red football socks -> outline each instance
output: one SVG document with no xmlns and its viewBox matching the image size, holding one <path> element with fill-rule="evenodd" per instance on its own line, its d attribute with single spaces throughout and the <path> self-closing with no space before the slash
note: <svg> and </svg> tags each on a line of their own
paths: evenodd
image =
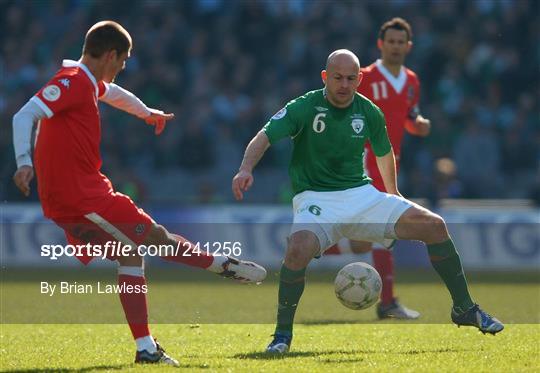
<svg viewBox="0 0 540 373">
<path fill-rule="evenodd" d="M 387 249 L 378 249 L 374 248 L 372 251 L 374 267 L 378 271 L 380 275 L 382 280 L 382 284 L 381 303 L 385 305 L 391 304 L 394 298 L 393 291 L 394 274 L 393 261 L 393 256 L 391 251 Z"/>
<path fill-rule="evenodd" d="M 178 245 L 174 249 L 172 255 L 162 256 L 162 258 L 168 261 L 185 264 L 191 266 L 206 269 L 211 266 L 214 260 L 213 256 L 209 255 L 203 247 L 197 247 L 185 238 L 179 235 L 170 233 L 177 241 Z"/>
<path fill-rule="evenodd" d="M 323 255 L 340 255 L 341 253 L 340 249 L 338 244 L 335 244 L 329 248 L 325 251 Z"/>
<path fill-rule="evenodd" d="M 118 284 L 120 287 L 119 296 L 125 315 L 133 336 L 136 339 L 150 335 L 148 323 L 148 314 L 146 296 L 146 282 L 144 276 L 135 276 L 122 274 L 118 274 Z"/>
</svg>

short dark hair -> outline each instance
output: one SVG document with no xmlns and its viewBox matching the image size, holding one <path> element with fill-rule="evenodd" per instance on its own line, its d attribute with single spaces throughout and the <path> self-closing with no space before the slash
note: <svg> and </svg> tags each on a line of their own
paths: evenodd
<svg viewBox="0 0 540 373">
<path fill-rule="evenodd" d="M 116 50 L 118 55 L 126 53 L 132 48 L 132 40 L 130 35 L 119 23 L 109 20 L 99 22 L 92 26 L 86 34 L 83 50 L 83 55 L 90 55 L 91 57 L 98 58 L 104 54 L 112 50 Z"/>
<path fill-rule="evenodd" d="M 384 40 L 385 34 L 388 29 L 393 29 L 403 31 L 405 31 L 407 35 L 407 39 L 409 42 L 412 38 L 412 29 L 409 23 L 401 17 L 396 17 L 384 23 L 381 27 L 379 31 L 379 39 Z"/>
</svg>

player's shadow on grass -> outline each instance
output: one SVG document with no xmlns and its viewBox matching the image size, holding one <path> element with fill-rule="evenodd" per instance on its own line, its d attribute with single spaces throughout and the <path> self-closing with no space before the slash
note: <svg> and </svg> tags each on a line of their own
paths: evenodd
<svg viewBox="0 0 540 373">
<path fill-rule="evenodd" d="M 124 371 L 130 368 L 133 368 L 133 364 L 120 364 L 116 365 L 107 365 L 93 366 L 81 368 L 36 368 L 8 370 L 4 372 L 13 373 L 25 372 L 36 373 L 83 373 L 93 371 Z M 211 367 L 206 364 L 182 364 L 181 362 L 180 368 L 188 368 L 207 369 Z M 161 368 L 166 367 L 163 365 L 158 366 Z"/>
<path fill-rule="evenodd" d="M 319 320 L 309 320 L 303 321 L 296 323 L 299 324 L 309 326 L 328 325 L 337 324 L 335 325 L 345 324 L 349 325 L 352 324 L 372 324 L 377 323 L 381 320 L 376 319 L 370 320 L 354 320 L 332 319 L 321 319 Z"/>
<path fill-rule="evenodd" d="M 81 368 L 41 368 L 31 369 L 33 368 L 21 369 L 10 370 L 4 371 L 9 373 L 20 372 L 43 373 L 47 372 L 58 373 L 81 373 L 93 371 L 98 371 L 102 370 L 107 371 L 113 371 L 117 370 L 119 371 L 123 371 L 129 368 L 132 364 L 120 364 L 116 365 L 105 365 L 93 366 Z"/>
<path fill-rule="evenodd" d="M 268 360 L 281 359 L 287 358 L 304 357 L 312 357 L 329 354 L 342 354 L 340 355 L 349 354 L 357 354 L 357 351 L 341 350 L 331 350 L 327 351 L 295 351 L 289 352 L 285 354 L 273 354 L 265 352 L 256 352 L 241 354 L 237 354 L 232 357 L 239 359 Z M 352 359 L 359 361 L 363 359 Z"/>
<path fill-rule="evenodd" d="M 470 349 L 450 348 L 438 348 L 434 349 L 417 350 L 403 351 L 388 351 L 361 349 L 355 350 L 334 350 L 312 351 L 294 351 L 283 354 L 272 354 L 264 352 L 255 352 L 243 354 L 236 354 L 232 358 L 240 359 L 269 360 L 282 359 L 300 357 L 319 357 L 326 355 L 330 355 L 330 357 L 319 361 L 323 363 L 350 362 L 356 362 L 363 361 L 364 359 L 363 355 L 383 354 L 406 355 L 412 355 L 432 353 L 453 353 L 470 351 Z M 357 357 L 343 358 L 343 355 L 355 355 Z M 331 355 L 339 355 L 339 357 L 332 358 Z"/>
</svg>

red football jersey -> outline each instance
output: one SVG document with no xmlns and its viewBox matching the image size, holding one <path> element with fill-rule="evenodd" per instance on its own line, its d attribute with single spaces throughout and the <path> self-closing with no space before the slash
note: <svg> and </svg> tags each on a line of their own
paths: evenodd
<svg viewBox="0 0 540 373">
<path fill-rule="evenodd" d="M 420 90 L 420 84 L 416 74 L 406 67 L 402 67 L 398 77 L 394 77 L 382 64 L 382 60 L 377 60 L 376 62 L 360 70 L 363 72 L 363 79 L 358 89 L 358 92 L 370 99 L 381 109 L 385 116 L 389 138 L 396 156 L 397 165 L 399 168 L 399 161 L 401 149 L 401 145 L 404 134 L 406 123 L 411 120 L 411 117 L 415 111 L 419 100 Z M 366 146 L 366 170 L 370 177 L 374 179 L 374 185 L 380 189 L 382 182 L 376 163 L 375 157 L 368 144 Z"/>
<path fill-rule="evenodd" d="M 50 218 L 83 215 L 103 208 L 108 196 L 113 192 L 110 181 L 99 171 L 102 163 L 99 149 L 101 134 L 98 100 L 108 89 L 103 81 L 98 82 L 86 66 L 75 61 L 64 60 L 61 68 L 56 75 L 31 99 L 43 109 L 47 116 L 38 123 L 34 156 L 34 165 L 37 177 L 39 194 L 45 216 Z"/>
</svg>

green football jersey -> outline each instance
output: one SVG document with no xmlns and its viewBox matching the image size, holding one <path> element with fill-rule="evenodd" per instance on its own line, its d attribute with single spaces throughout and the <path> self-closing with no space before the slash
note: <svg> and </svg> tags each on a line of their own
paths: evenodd
<svg viewBox="0 0 540 373">
<path fill-rule="evenodd" d="M 376 156 L 383 156 L 392 149 L 388 136 L 384 116 L 378 107 L 367 98 L 357 93 L 351 105 L 346 108 L 335 108 L 326 98 L 324 89 L 308 92 L 308 93 L 291 101 L 271 118 L 263 128 L 271 144 L 285 137 L 291 137 L 293 141 L 293 152 L 289 171 L 294 195 L 306 190 L 317 191 L 338 191 L 360 186 L 368 183 L 372 180 L 364 173 L 363 161 L 364 145 L 369 141 Z"/>
</svg>

